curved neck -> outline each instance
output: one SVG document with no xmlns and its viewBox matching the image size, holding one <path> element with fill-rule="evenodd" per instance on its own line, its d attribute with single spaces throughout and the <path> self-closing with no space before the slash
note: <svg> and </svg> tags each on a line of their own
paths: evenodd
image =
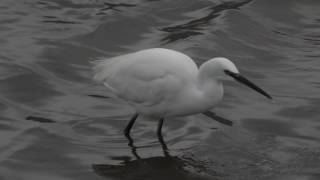
<svg viewBox="0 0 320 180">
<path fill-rule="evenodd" d="M 176 104 L 178 108 L 176 109 L 171 109 L 173 110 L 171 114 L 168 115 L 186 115 L 204 112 L 212 108 L 222 99 L 223 95 L 223 86 L 221 82 L 221 81 L 211 78 L 202 78 L 199 73 L 197 79 L 188 85 L 190 86 L 183 89 L 185 90 L 179 94 L 182 96 L 178 97 L 178 99 L 179 103 L 173 103 Z M 184 98 L 180 98 L 180 97 L 184 97 Z"/>
<path fill-rule="evenodd" d="M 197 79 L 197 87 L 199 92 L 199 99 L 208 109 L 211 108 L 218 103 L 222 99 L 224 91 L 222 82 L 218 79 L 212 77 L 210 73 L 205 68 L 201 68 L 200 66 L 199 73 Z"/>
<path fill-rule="evenodd" d="M 212 79 L 206 78 L 208 79 L 198 79 L 198 87 L 201 92 L 204 99 L 205 100 L 212 102 L 212 104 L 216 104 L 222 99 L 224 91 L 223 89 L 223 85 L 221 81 L 216 79 Z"/>
</svg>

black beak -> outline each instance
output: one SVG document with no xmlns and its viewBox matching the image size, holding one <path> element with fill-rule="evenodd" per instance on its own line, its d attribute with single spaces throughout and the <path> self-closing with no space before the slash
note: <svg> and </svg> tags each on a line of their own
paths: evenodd
<svg viewBox="0 0 320 180">
<path fill-rule="evenodd" d="M 258 92 L 266 97 L 270 99 L 272 99 L 272 97 L 267 93 L 256 85 L 254 84 L 246 78 L 237 73 L 232 72 L 228 70 L 224 70 L 225 73 L 233 78 L 237 81 L 243 84 L 244 84 Z"/>
</svg>

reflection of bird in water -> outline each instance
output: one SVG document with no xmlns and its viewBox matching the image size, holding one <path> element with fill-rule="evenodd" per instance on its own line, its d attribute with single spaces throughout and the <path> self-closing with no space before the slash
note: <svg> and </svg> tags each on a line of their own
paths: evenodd
<svg viewBox="0 0 320 180">
<path fill-rule="evenodd" d="M 205 112 L 215 106 L 223 98 L 223 88 L 222 81 L 225 80 L 233 79 L 246 85 L 267 97 L 271 99 L 271 96 L 247 79 L 240 75 L 238 70 L 234 64 L 229 60 L 225 58 L 214 58 L 207 61 L 198 68 L 193 60 L 189 57 L 179 52 L 171 50 L 159 48 L 154 48 L 140 51 L 133 53 L 115 57 L 108 59 L 95 61 L 94 72 L 94 79 L 102 83 L 117 97 L 124 100 L 136 110 L 136 114 L 132 117 L 125 129 L 125 134 L 129 135 L 131 129 L 137 118 L 140 114 L 160 119 L 157 132 L 160 136 L 164 118 L 176 116 L 183 116 Z"/>
<path fill-rule="evenodd" d="M 128 135 L 126 135 L 127 140 L 128 138 L 128 145 L 131 149 L 132 153 L 135 157 L 137 159 L 141 159 L 137 152 L 137 148 L 134 144 L 134 142 L 129 133 Z M 159 134 L 158 137 L 158 139 L 161 145 L 163 152 L 164 156 L 166 157 L 170 157 L 169 150 L 163 138 L 162 134 Z"/>
<path fill-rule="evenodd" d="M 159 141 L 161 144 L 164 156 L 158 156 L 154 157 L 142 158 L 138 153 L 138 148 L 134 144 L 133 138 L 132 140 L 130 136 L 127 136 L 129 142 L 128 144 L 135 159 L 129 161 L 127 157 L 117 157 L 117 159 L 124 159 L 120 165 L 100 164 L 93 164 L 92 168 L 96 174 L 108 178 L 126 180 L 126 179 L 131 180 L 150 179 L 154 180 L 173 179 L 171 180 L 181 179 L 185 180 L 192 179 L 198 179 L 200 180 L 211 179 L 206 176 L 204 172 L 206 169 L 206 165 L 191 159 L 192 158 L 185 159 L 170 155 L 166 144 L 163 140 L 161 134 L 159 137 Z"/>
</svg>

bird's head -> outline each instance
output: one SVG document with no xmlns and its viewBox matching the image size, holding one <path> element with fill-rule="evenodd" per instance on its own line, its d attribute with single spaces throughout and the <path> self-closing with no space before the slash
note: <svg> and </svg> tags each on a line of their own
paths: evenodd
<svg viewBox="0 0 320 180">
<path fill-rule="evenodd" d="M 210 60 L 206 62 L 200 67 L 200 71 L 201 71 L 205 72 L 206 76 L 219 80 L 235 80 L 251 88 L 261 94 L 270 99 L 272 99 L 272 97 L 267 93 L 256 85 L 240 74 L 237 68 L 233 62 L 226 58 L 221 57 L 217 57 L 217 58 L 210 59 Z"/>
<path fill-rule="evenodd" d="M 225 73 L 225 71 L 228 71 L 234 73 L 239 74 L 239 72 L 237 68 L 233 62 L 226 58 L 222 57 L 218 57 L 216 58 L 210 59 L 209 61 L 205 62 L 203 67 L 204 67 L 209 70 L 206 71 L 211 75 L 208 75 L 212 77 L 219 80 L 233 80 L 233 78 L 232 78 Z"/>
</svg>

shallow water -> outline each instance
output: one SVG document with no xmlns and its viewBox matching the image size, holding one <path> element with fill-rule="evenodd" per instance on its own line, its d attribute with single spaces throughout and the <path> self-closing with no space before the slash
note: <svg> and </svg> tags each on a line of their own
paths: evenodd
<svg viewBox="0 0 320 180">
<path fill-rule="evenodd" d="M 277 180 L 296 179 L 316 180 L 320 178 L 320 94 L 320 60 L 320 2 L 316 0 L 301 1 L 297 0 L 245 0 L 241 1 L 209 0 L 170 1 L 166 0 L 105 1 L 101 0 L 23 0 L 15 1 L 5 0 L 0 2 L 0 135 L 0 179 L 18 180 L 23 179 L 43 180 L 76 179 L 140 179 L 273 179 Z M 274 102 L 269 101 L 260 95 L 236 83 L 226 83 L 226 94 L 222 103 L 212 111 L 234 122 L 234 126 L 227 127 L 200 114 L 181 118 L 167 119 L 163 130 L 164 140 L 159 142 L 155 133 L 156 122 L 140 118 L 132 131 L 133 141 L 126 139 L 121 133 L 132 113 L 132 109 L 116 100 L 100 97 L 106 95 L 103 87 L 93 82 L 89 61 L 102 57 L 108 57 L 151 47 L 164 47 L 178 50 L 189 55 L 199 64 L 212 57 L 224 56 L 233 60 L 242 73 L 272 94 Z"/>
</svg>

